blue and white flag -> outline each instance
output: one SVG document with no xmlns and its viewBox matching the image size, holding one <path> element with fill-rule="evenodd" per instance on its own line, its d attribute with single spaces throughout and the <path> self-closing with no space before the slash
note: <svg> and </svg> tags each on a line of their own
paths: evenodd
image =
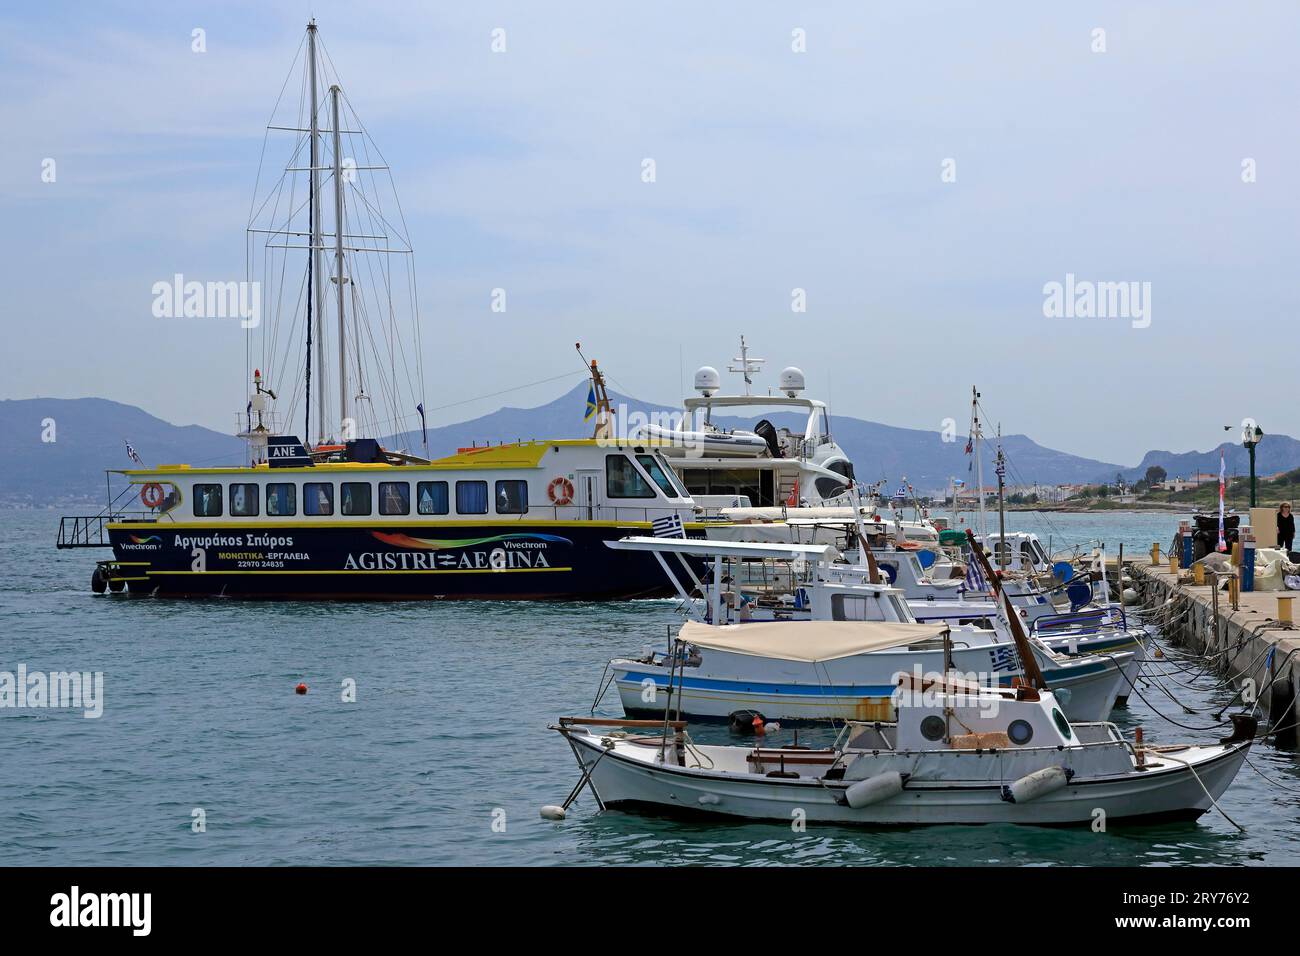
<svg viewBox="0 0 1300 956">
<path fill-rule="evenodd" d="M 683 524 L 680 515 L 675 513 L 668 516 L 654 519 L 652 523 L 653 535 L 657 537 L 674 538 L 685 538 L 686 536 Z"/>
<path fill-rule="evenodd" d="M 984 576 L 978 559 L 973 556 L 968 563 L 965 578 L 965 586 L 969 590 L 982 592 L 988 590 L 989 586 Z"/>
<path fill-rule="evenodd" d="M 124 440 L 126 447 L 127 454 L 131 460 L 142 467 L 145 467 L 145 464 L 133 447 L 128 441 Z"/>
</svg>

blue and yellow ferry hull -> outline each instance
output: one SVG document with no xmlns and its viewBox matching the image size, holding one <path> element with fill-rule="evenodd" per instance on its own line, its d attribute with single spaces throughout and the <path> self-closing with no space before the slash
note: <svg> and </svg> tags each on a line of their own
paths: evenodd
<svg viewBox="0 0 1300 956">
<path fill-rule="evenodd" d="M 132 593 L 164 596 L 332 599 L 524 599 L 599 600 L 671 596 L 673 588 L 653 555 L 608 549 L 603 542 L 652 532 L 650 522 L 555 521 L 539 522 L 440 522 L 436 525 L 332 521 L 328 524 L 185 523 L 164 521 L 111 523 L 108 533 L 116 559 L 111 581 Z M 688 525 L 690 535 L 702 533 Z"/>
</svg>

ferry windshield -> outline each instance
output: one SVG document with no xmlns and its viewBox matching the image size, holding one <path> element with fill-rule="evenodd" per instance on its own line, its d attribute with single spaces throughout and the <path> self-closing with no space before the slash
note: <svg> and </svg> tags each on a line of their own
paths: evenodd
<svg viewBox="0 0 1300 956">
<path fill-rule="evenodd" d="M 638 455 L 636 459 L 668 498 L 674 498 L 679 496 L 674 486 L 653 456 L 649 455 Z"/>
</svg>

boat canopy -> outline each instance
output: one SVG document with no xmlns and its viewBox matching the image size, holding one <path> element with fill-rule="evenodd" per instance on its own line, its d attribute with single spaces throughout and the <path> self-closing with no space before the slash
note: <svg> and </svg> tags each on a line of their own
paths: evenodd
<svg viewBox="0 0 1300 956">
<path fill-rule="evenodd" d="M 757 622 L 716 627 L 689 620 L 681 628 L 679 639 L 702 649 L 725 651 L 758 657 L 816 663 L 941 638 L 949 629 L 946 625 L 856 621 Z"/>
</svg>

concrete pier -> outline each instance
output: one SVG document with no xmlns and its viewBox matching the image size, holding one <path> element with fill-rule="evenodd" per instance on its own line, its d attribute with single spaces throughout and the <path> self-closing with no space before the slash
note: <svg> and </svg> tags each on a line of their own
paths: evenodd
<svg viewBox="0 0 1300 956">
<path fill-rule="evenodd" d="M 1159 609 L 1172 599 L 1174 603 L 1166 613 L 1171 624 L 1164 633 L 1168 640 L 1214 658 L 1215 667 L 1239 688 L 1246 684 L 1240 699 L 1260 699 L 1259 715 L 1267 718 L 1276 733 L 1278 746 L 1294 748 L 1297 742 L 1297 711 L 1300 699 L 1300 627 L 1279 621 L 1279 598 L 1300 597 L 1299 591 L 1240 592 L 1235 611 L 1228 590 L 1217 590 L 1210 576 L 1205 584 L 1190 583 L 1187 571 L 1180 572 L 1181 583 L 1166 565 L 1153 566 L 1147 561 L 1124 561 L 1143 607 Z M 1162 615 L 1158 611 L 1150 618 L 1158 623 Z"/>
</svg>

